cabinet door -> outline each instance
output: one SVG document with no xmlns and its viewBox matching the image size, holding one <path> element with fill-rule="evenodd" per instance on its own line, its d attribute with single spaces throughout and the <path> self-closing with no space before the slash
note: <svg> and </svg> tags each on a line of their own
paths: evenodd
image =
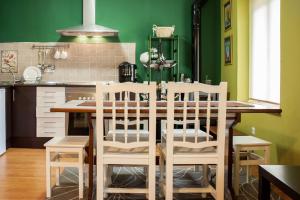
<svg viewBox="0 0 300 200">
<path fill-rule="evenodd" d="M 14 88 L 13 95 L 14 95 L 13 102 L 13 137 L 35 137 L 36 131 L 36 89 L 37 88 L 28 86 L 24 87 L 18 86 Z"/>
<path fill-rule="evenodd" d="M 8 88 L 6 88 L 6 147 L 9 148 L 11 147 L 12 128 L 12 122 L 11 124 L 12 118 L 12 88 L 10 87 Z"/>
<path fill-rule="evenodd" d="M 6 93 L 6 92 L 4 88 L 0 88 L 0 157 L 6 150 L 6 118 L 5 114 L 6 112 L 5 105 L 6 99 L 5 101 Z"/>
<path fill-rule="evenodd" d="M 12 125 L 13 123 L 12 137 L 11 139 L 13 147 L 20 147 L 35 148 L 33 147 L 41 148 L 45 142 L 49 140 L 49 138 L 37 138 L 36 135 L 36 87 L 32 86 L 15 86 L 13 93 L 13 108 Z"/>
</svg>

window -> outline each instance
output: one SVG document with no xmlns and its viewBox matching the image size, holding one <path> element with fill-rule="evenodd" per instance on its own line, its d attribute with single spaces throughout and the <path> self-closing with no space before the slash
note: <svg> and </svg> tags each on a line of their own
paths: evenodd
<svg viewBox="0 0 300 200">
<path fill-rule="evenodd" d="M 280 32 L 280 0 L 250 0 L 250 98 L 258 100 L 280 103 Z"/>
</svg>

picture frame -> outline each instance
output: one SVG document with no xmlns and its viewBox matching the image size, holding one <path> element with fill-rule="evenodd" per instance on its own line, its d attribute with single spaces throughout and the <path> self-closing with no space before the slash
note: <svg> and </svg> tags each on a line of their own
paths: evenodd
<svg viewBox="0 0 300 200">
<path fill-rule="evenodd" d="M 233 44 L 232 37 L 231 35 L 224 38 L 224 61 L 225 65 L 232 65 L 233 53 Z"/>
<path fill-rule="evenodd" d="M 8 73 L 12 72 L 17 73 L 18 71 L 18 51 L 16 50 L 2 50 L 1 53 L 1 73 Z"/>
<path fill-rule="evenodd" d="M 230 29 L 231 29 L 232 19 L 232 5 L 231 0 L 227 1 L 224 5 L 224 30 L 227 31 Z"/>
</svg>

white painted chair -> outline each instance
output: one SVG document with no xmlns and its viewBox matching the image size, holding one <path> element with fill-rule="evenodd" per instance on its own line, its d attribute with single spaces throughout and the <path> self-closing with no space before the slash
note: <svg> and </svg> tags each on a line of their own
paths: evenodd
<svg viewBox="0 0 300 200">
<path fill-rule="evenodd" d="M 79 198 L 83 198 L 84 184 L 84 174 L 87 178 L 87 170 L 84 170 L 84 159 L 86 155 L 85 148 L 88 144 L 89 136 L 67 136 L 65 137 L 57 137 L 52 139 L 43 145 L 46 147 L 46 192 L 47 198 L 51 197 L 52 184 L 51 183 L 51 168 L 56 168 L 56 185 L 59 185 L 60 168 L 64 168 L 69 167 L 78 168 L 79 186 Z"/>
<path fill-rule="evenodd" d="M 165 195 L 165 199 L 169 200 L 173 200 L 173 193 L 211 193 L 214 198 L 219 200 L 224 199 L 224 175 L 225 145 L 226 104 L 227 83 L 222 83 L 218 86 L 214 86 L 197 83 L 192 84 L 188 83 L 182 84 L 168 83 L 167 112 L 167 131 L 165 135 L 162 135 L 162 142 L 159 146 L 160 155 L 160 159 L 161 181 L 162 179 L 161 189 Z M 216 184 L 215 189 L 212 185 L 202 188 L 173 188 L 173 169 L 174 165 L 216 165 Z M 205 120 L 206 126 L 210 128 L 210 121 L 211 117 L 216 117 L 218 122 L 218 135 L 216 139 L 212 138 L 209 133 L 209 128 L 204 132 L 200 130 L 200 119 Z M 199 95 L 194 95 L 193 103 L 189 103 L 190 93 L 195 93 L 198 92 L 203 92 L 207 93 L 207 101 L 200 101 Z M 180 138 L 174 127 L 177 119 L 181 119 L 182 128 Z M 213 106 L 212 105 L 211 96 L 214 94 L 218 94 L 219 98 L 218 104 Z M 183 101 L 177 99 L 175 94 L 184 94 Z M 187 128 L 190 124 L 194 125 L 193 130 L 188 130 Z M 192 137 L 189 137 L 190 131 L 193 131 Z M 180 110 L 180 113 L 174 112 Z M 202 137 L 204 133 L 206 137 Z"/>
<path fill-rule="evenodd" d="M 249 179 L 249 166 L 256 166 L 265 164 L 269 164 L 270 160 L 270 147 L 271 143 L 269 142 L 253 136 L 234 136 L 233 138 L 234 156 L 234 187 L 235 195 L 239 195 L 240 177 L 240 167 L 242 166 L 246 166 L 247 168 L 246 180 L 248 183 Z M 262 156 L 257 154 L 259 150 L 260 151 L 262 152 Z"/>
<path fill-rule="evenodd" d="M 133 193 L 146 194 L 148 199 L 155 200 L 155 174 L 156 132 L 156 84 L 152 83 L 148 85 L 133 83 L 116 83 L 108 85 L 101 83 L 97 83 L 96 88 L 96 93 L 97 115 L 96 121 L 97 133 L 97 200 L 102 200 L 108 193 Z M 141 166 L 146 166 L 148 169 L 146 188 L 120 188 L 110 187 L 107 173 L 108 165 Z M 108 135 L 105 135 L 104 126 L 106 124 L 104 120 L 104 110 L 109 111 L 112 115 L 110 119 L 112 123 L 111 128 Z M 147 119 L 149 123 L 148 130 L 140 130 L 140 125 L 143 119 Z M 125 92 L 124 100 L 120 101 L 116 100 L 116 95 Z M 147 94 L 148 98 L 148 101 L 141 100 L 141 94 Z M 136 125 L 134 130 L 128 127 L 134 122 Z M 123 124 L 123 129 L 117 129 L 117 124 Z M 132 101 L 128 97 L 133 94 L 136 100 Z M 120 107 L 124 108 L 124 112 L 123 112 L 119 109 Z M 107 93 L 110 96 L 107 98 Z"/>
</svg>

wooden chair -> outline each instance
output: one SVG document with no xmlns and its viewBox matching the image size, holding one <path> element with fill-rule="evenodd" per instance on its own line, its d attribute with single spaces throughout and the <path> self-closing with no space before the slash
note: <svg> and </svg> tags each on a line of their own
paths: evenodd
<svg viewBox="0 0 300 200">
<path fill-rule="evenodd" d="M 155 174 L 156 134 L 156 84 L 152 83 L 148 85 L 133 83 L 126 83 L 106 85 L 102 83 L 97 83 L 96 88 L 97 120 L 96 118 L 97 136 L 97 200 L 102 200 L 108 193 L 132 193 L 145 194 L 151 200 L 155 199 Z M 146 188 L 122 188 L 110 187 L 106 172 L 109 165 L 142 166 L 146 166 L 148 169 Z M 108 119 L 112 121 L 111 129 L 108 135 L 105 135 L 104 126 L 105 124 L 104 119 Z M 148 130 L 140 130 L 140 124 L 145 118 L 149 121 Z M 125 93 L 124 99 L 118 102 L 116 96 L 120 96 L 120 93 Z M 128 129 L 132 122 L 136 123 L 135 130 Z M 108 111 L 111 115 L 111 117 L 104 117 L 104 110 Z M 147 101 L 141 99 L 142 94 L 147 96 Z M 131 95 L 135 96 L 134 102 L 128 98 Z M 119 128 L 117 130 L 117 124 L 123 125 L 123 129 Z M 124 112 L 120 112 L 119 107 L 124 107 Z"/>
<path fill-rule="evenodd" d="M 159 146 L 160 156 L 161 181 L 162 180 L 161 188 L 167 200 L 173 200 L 173 193 L 211 193 L 214 198 L 219 200 L 224 199 L 224 182 L 225 138 L 226 110 L 226 105 L 227 83 L 222 83 L 218 86 L 214 86 L 197 83 L 191 84 L 187 83 L 183 84 L 168 83 L 167 112 L 167 131 L 165 135 L 162 135 L 162 142 Z M 209 185 L 203 188 L 173 188 L 173 165 L 209 165 L 216 165 L 216 186 Z M 210 128 L 210 121 L 212 117 L 217 117 L 218 127 L 218 137 L 214 140 L 209 133 L 209 128 L 204 132 L 200 130 L 200 121 L 205 119 L 206 126 Z M 206 101 L 202 101 L 199 99 L 199 95 L 194 95 L 193 103 L 187 103 L 190 101 L 191 93 L 195 93 L 197 92 L 203 92 L 207 93 L 207 97 Z M 174 125 L 176 125 L 176 120 L 181 120 L 182 126 L 181 137 L 177 134 Z M 218 104 L 212 107 L 211 94 L 218 94 L 219 98 Z M 188 137 L 189 133 L 187 128 L 189 125 L 193 125 L 193 137 Z M 185 94 L 182 102 L 175 98 L 180 94 Z M 204 133 L 206 137 L 202 137 Z"/>
<path fill-rule="evenodd" d="M 264 164 L 269 164 L 270 151 L 270 147 L 271 143 L 269 142 L 256 137 L 250 136 L 234 136 L 233 138 L 234 156 L 235 157 L 234 162 L 234 187 L 235 195 L 239 195 L 240 175 L 240 167 L 243 166 L 247 166 L 247 170 L 246 179 L 248 183 L 249 173 L 249 166 L 256 166 Z M 263 152 L 263 156 L 258 155 L 255 151 L 261 151 Z"/>
<path fill-rule="evenodd" d="M 60 168 L 72 167 L 78 168 L 79 174 L 78 172 L 79 182 L 79 198 L 83 198 L 84 184 L 84 175 L 86 175 L 84 168 L 84 159 L 86 155 L 85 148 L 88 144 L 88 140 L 89 140 L 88 136 L 68 136 L 64 137 L 57 137 L 52 139 L 43 145 L 46 147 L 46 192 L 47 198 L 51 198 L 51 168 L 56 168 L 56 185 L 59 185 Z"/>
</svg>

